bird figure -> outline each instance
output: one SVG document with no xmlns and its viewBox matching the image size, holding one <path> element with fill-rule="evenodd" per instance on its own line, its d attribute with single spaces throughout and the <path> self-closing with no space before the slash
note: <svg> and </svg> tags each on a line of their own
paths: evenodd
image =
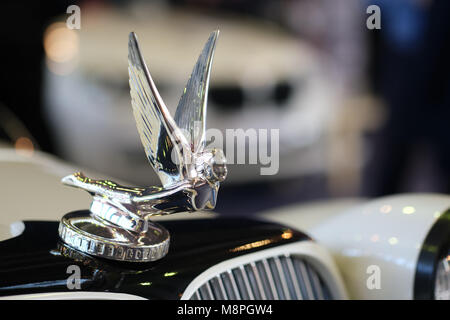
<svg viewBox="0 0 450 320">
<path fill-rule="evenodd" d="M 136 34 L 131 31 L 129 38 L 128 71 L 132 109 L 141 141 L 147 158 L 160 180 L 162 186 L 136 187 L 124 186 L 109 180 L 97 180 L 89 178 L 78 172 L 62 178 L 64 184 L 86 190 L 94 197 L 90 209 L 92 214 L 103 221 L 136 233 L 146 232 L 148 228 L 148 218 L 157 215 L 164 215 L 183 212 L 214 209 L 220 184 L 226 178 L 227 172 L 226 159 L 222 150 L 216 148 L 206 149 L 206 121 L 208 86 L 216 42 L 219 32 L 218 30 L 211 33 L 200 55 L 181 97 L 174 117 L 171 116 L 156 87 L 141 53 Z"/>
</svg>

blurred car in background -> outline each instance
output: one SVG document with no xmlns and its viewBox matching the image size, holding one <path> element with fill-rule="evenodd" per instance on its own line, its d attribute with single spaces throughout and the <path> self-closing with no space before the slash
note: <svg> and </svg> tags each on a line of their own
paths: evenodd
<svg viewBox="0 0 450 320">
<path fill-rule="evenodd" d="M 326 157 L 331 120 L 337 112 L 338 96 L 335 84 L 327 79 L 320 62 L 322 53 L 273 23 L 238 15 L 214 15 L 162 6 L 138 3 L 119 10 L 111 7 L 83 11 L 83 24 L 80 30 L 68 30 L 64 22 L 56 22 L 50 25 L 44 35 L 46 58 L 44 85 L 46 114 L 51 124 L 58 149 L 64 158 L 74 163 L 141 184 L 155 183 L 154 176 L 145 173 L 146 161 L 139 146 L 130 109 L 125 40 L 129 31 L 134 30 L 139 34 L 151 72 L 169 109 L 173 112 L 180 97 L 193 60 L 204 41 L 205 34 L 216 28 L 221 30 L 208 97 L 208 127 L 220 130 L 225 138 L 225 129 L 279 129 L 279 170 L 276 175 L 264 176 L 259 173 L 261 165 L 231 165 L 229 184 L 254 181 L 293 178 L 310 174 L 323 174 L 330 167 Z M 257 147 L 258 140 L 248 139 L 246 149 Z"/>
<path fill-rule="evenodd" d="M 363 134 L 379 127 L 383 120 L 382 104 L 366 89 L 367 76 L 365 72 L 366 48 L 364 30 L 358 27 L 364 23 L 364 12 L 358 0 L 339 2 L 303 0 L 283 2 L 269 1 L 257 4 L 249 1 L 234 3 L 216 2 L 205 5 L 190 1 L 127 2 L 115 1 L 78 2 L 81 16 L 80 29 L 67 29 L 66 21 L 70 16 L 64 4 L 49 2 L 17 28 L 24 30 L 39 25 L 41 30 L 25 37 L 14 37 L 5 32 L 12 49 L 4 52 L 3 62 L 15 59 L 12 52 L 21 52 L 24 62 L 18 65 L 5 64 L 4 89 L 0 98 L 0 121 L 0 136 L 9 140 L 19 149 L 44 150 L 77 165 L 143 185 L 155 183 L 155 176 L 145 170 L 146 160 L 142 155 L 129 110 L 125 47 L 121 45 L 130 29 L 138 32 L 152 73 L 165 101 L 172 113 L 181 94 L 192 63 L 208 32 L 217 28 L 222 30 L 209 91 L 208 126 L 225 137 L 224 147 L 230 166 L 230 175 L 223 187 L 223 199 L 216 210 L 229 214 L 249 214 L 278 205 L 337 196 L 351 196 L 359 193 L 362 183 L 361 174 L 371 153 Z M 279 129 L 279 141 L 273 151 L 270 138 L 267 151 L 277 163 L 274 175 L 261 175 L 261 168 L 269 166 L 259 159 L 257 164 L 236 164 L 237 153 L 227 149 L 228 140 L 226 130 L 250 130 Z M 259 149 L 258 140 L 249 135 L 245 142 L 244 155 L 249 159 L 249 151 Z M 26 96 L 17 85 L 24 78 L 29 79 Z M 9 4 L 7 11 L 16 12 L 17 5 Z M 213 145 L 222 141 L 211 139 Z"/>
</svg>

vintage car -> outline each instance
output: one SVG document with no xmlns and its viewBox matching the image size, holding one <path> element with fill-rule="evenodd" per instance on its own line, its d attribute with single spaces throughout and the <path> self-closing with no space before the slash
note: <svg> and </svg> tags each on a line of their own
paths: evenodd
<svg viewBox="0 0 450 320">
<path fill-rule="evenodd" d="M 61 177 L 71 172 L 74 168 L 49 155 L 37 152 L 31 156 L 18 154 L 13 148 L 5 147 L 0 150 L 0 175 L 5 182 L 1 186 L 2 210 L 0 225 L 0 295 L 2 299 L 449 299 L 449 218 L 450 196 L 434 194 L 415 194 L 392 196 L 374 200 L 352 199 L 283 208 L 263 213 L 257 218 L 247 219 L 228 218 L 212 213 L 189 213 L 153 218 L 170 231 L 172 243 L 168 255 L 160 260 L 146 263 L 117 262 L 85 254 L 63 244 L 58 237 L 58 220 L 67 212 L 86 209 L 89 205 L 89 195 L 63 186 L 60 182 Z M 74 278 L 74 266 L 79 267 L 79 283 Z M 379 279 L 373 278 L 379 272 Z"/>
<path fill-rule="evenodd" d="M 174 117 L 169 112 L 156 88 L 141 52 L 136 34 L 131 31 L 128 42 L 128 67 L 132 109 L 144 151 L 162 186 L 139 187 L 107 179 L 91 179 L 95 174 L 84 175 L 71 166 L 38 151 L 0 148 L 0 164 L 2 212 L 0 216 L 0 297 L 6 299 L 83 299 L 292 300 L 355 299 L 449 299 L 450 196 L 441 195 L 400 195 L 368 201 L 361 200 L 284 208 L 262 213 L 257 217 L 227 217 L 205 212 L 215 208 L 220 184 L 227 176 L 226 160 L 222 151 L 206 144 L 206 112 L 208 84 L 218 31 L 213 31 L 210 35 L 183 92 Z M 84 193 L 63 186 L 60 182 L 89 192 Z"/>
</svg>

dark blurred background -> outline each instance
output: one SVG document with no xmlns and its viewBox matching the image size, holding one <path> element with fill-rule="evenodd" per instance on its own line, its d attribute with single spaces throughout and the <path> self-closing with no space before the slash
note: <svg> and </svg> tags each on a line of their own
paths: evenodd
<svg viewBox="0 0 450 320">
<path fill-rule="evenodd" d="M 221 31 L 210 85 L 208 126 L 223 131 L 228 128 L 280 128 L 280 169 L 276 176 L 260 176 L 259 165 L 231 165 L 229 178 L 222 189 L 217 211 L 228 214 L 249 214 L 280 205 L 339 197 L 374 197 L 394 193 L 418 191 L 448 193 L 450 188 L 450 137 L 447 127 L 450 110 L 450 2 L 446 0 L 283 0 L 246 1 L 240 0 L 170 0 L 164 1 L 5 1 L 0 4 L 0 37 L 2 44 L 0 55 L 0 146 L 29 151 L 29 156 L 41 151 L 52 154 L 82 168 L 87 168 L 140 185 L 158 183 L 147 163 L 135 129 L 131 111 L 126 66 L 127 32 L 138 32 L 149 68 L 164 99 L 173 113 L 184 84 L 209 32 L 218 27 Z M 66 28 L 67 8 L 71 5 L 80 6 L 81 29 L 73 30 Z M 365 11 L 373 3 L 381 9 L 381 29 L 368 29 L 365 23 L 371 14 Z"/>
</svg>

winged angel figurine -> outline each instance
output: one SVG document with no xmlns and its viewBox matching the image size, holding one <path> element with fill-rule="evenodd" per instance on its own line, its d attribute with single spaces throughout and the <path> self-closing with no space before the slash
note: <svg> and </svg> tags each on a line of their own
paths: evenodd
<svg viewBox="0 0 450 320">
<path fill-rule="evenodd" d="M 193 70 L 179 102 L 174 119 L 170 114 L 155 86 L 140 50 L 136 34 L 132 32 L 129 36 L 129 47 L 128 64 L 130 91 L 133 111 L 137 127 L 147 158 L 161 181 L 162 187 L 151 186 L 143 188 L 123 186 L 109 180 L 94 180 L 85 176 L 80 172 L 62 178 L 64 184 L 84 189 L 93 195 L 93 201 L 90 210 L 94 215 L 112 224 L 133 232 L 146 232 L 148 225 L 148 218 L 155 215 L 164 215 L 178 212 L 211 209 L 215 207 L 219 185 L 227 176 L 226 159 L 221 149 L 206 149 L 206 120 L 208 87 L 215 46 L 219 31 L 214 31 L 210 36 Z"/>
</svg>

